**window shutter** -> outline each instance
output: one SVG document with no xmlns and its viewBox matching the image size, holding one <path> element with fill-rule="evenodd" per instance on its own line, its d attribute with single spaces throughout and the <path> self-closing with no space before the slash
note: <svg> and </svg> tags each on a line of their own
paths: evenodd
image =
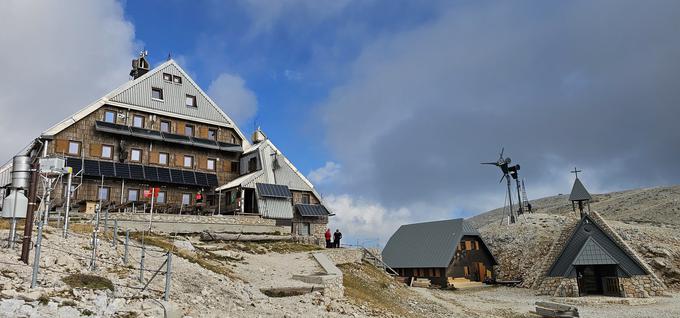
<svg viewBox="0 0 680 318">
<path fill-rule="evenodd" d="M 174 154 L 175 158 L 175 166 L 178 167 L 183 167 L 183 160 L 184 156 L 180 154 Z"/>
<path fill-rule="evenodd" d="M 187 125 L 183 122 L 177 122 L 177 129 L 175 133 L 180 135 L 184 135 L 185 133 L 185 125 Z"/>
<path fill-rule="evenodd" d="M 199 127 L 199 137 L 202 138 L 207 139 L 208 137 L 208 128 L 206 127 Z"/>
<path fill-rule="evenodd" d="M 149 155 L 149 163 L 152 164 L 158 164 L 159 153 L 157 152 L 152 151 Z"/>
<path fill-rule="evenodd" d="M 102 151 L 102 145 L 100 144 L 96 144 L 92 143 L 91 145 L 90 143 L 90 149 L 89 153 L 91 157 L 101 157 Z"/>
<path fill-rule="evenodd" d="M 198 161 L 198 168 L 203 170 L 207 170 L 207 158 L 204 156 L 196 156 L 195 159 L 196 160 Z"/>
<path fill-rule="evenodd" d="M 55 153 L 62 154 L 67 153 L 68 151 L 68 146 L 69 142 L 68 140 L 60 139 L 56 139 L 55 142 Z"/>
</svg>

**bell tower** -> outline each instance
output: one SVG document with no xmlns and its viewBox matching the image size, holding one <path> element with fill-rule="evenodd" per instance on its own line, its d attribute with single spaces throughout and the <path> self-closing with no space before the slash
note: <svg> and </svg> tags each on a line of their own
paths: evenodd
<svg viewBox="0 0 680 318">
<path fill-rule="evenodd" d="M 590 212 L 590 207 L 589 203 L 592 198 L 588 191 L 578 177 L 578 173 L 582 171 L 575 168 L 570 172 L 575 174 L 575 178 L 569 198 L 572 203 L 572 208 L 575 213 L 577 204 L 580 212 L 580 216 L 582 217 Z"/>
</svg>

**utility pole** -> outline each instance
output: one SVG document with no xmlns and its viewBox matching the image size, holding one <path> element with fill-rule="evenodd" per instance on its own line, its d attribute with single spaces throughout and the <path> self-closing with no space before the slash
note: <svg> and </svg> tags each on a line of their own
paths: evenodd
<svg viewBox="0 0 680 318">
<path fill-rule="evenodd" d="M 25 221 L 24 233 L 22 246 L 21 261 L 28 265 L 29 258 L 29 254 L 31 242 L 33 226 L 34 217 L 34 213 L 36 209 L 37 183 L 38 173 L 39 167 L 39 163 L 33 163 L 31 169 L 31 179 L 29 188 L 28 199 L 28 204 L 27 213 Z"/>
</svg>

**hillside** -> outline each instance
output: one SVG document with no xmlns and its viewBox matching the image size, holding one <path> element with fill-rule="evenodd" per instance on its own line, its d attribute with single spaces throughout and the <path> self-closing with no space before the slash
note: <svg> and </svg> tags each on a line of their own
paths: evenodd
<svg viewBox="0 0 680 318">
<path fill-rule="evenodd" d="M 597 211 L 622 237 L 638 253 L 644 258 L 671 289 L 680 290 L 680 239 L 677 234 L 680 229 L 680 186 L 639 189 L 593 195 L 592 210 Z M 519 218 L 519 222 L 510 226 L 501 225 L 502 209 L 496 209 L 476 216 L 469 219 L 481 232 L 500 261 L 499 277 L 506 279 L 523 279 L 525 287 L 530 287 L 539 274 L 536 266 L 550 248 L 556 236 L 560 234 L 561 226 L 569 218 L 577 218 L 577 213 L 573 212 L 567 195 L 559 195 L 531 201 L 535 212 Z"/>
</svg>

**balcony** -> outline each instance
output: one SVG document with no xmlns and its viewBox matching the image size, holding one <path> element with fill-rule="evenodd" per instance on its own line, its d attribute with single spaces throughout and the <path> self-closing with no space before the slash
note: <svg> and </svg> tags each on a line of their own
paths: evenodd
<svg viewBox="0 0 680 318">
<path fill-rule="evenodd" d="M 222 142 L 206 139 L 168 133 L 147 129 L 122 125 L 100 121 L 95 121 L 95 128 L 97 131 L 110 133 L 119 135 L 136 137 L 145 139 L 192 146 L 209 149 L 238 153 L 242 153 L 244 148 L 240 145 Z"/>
</svg>

